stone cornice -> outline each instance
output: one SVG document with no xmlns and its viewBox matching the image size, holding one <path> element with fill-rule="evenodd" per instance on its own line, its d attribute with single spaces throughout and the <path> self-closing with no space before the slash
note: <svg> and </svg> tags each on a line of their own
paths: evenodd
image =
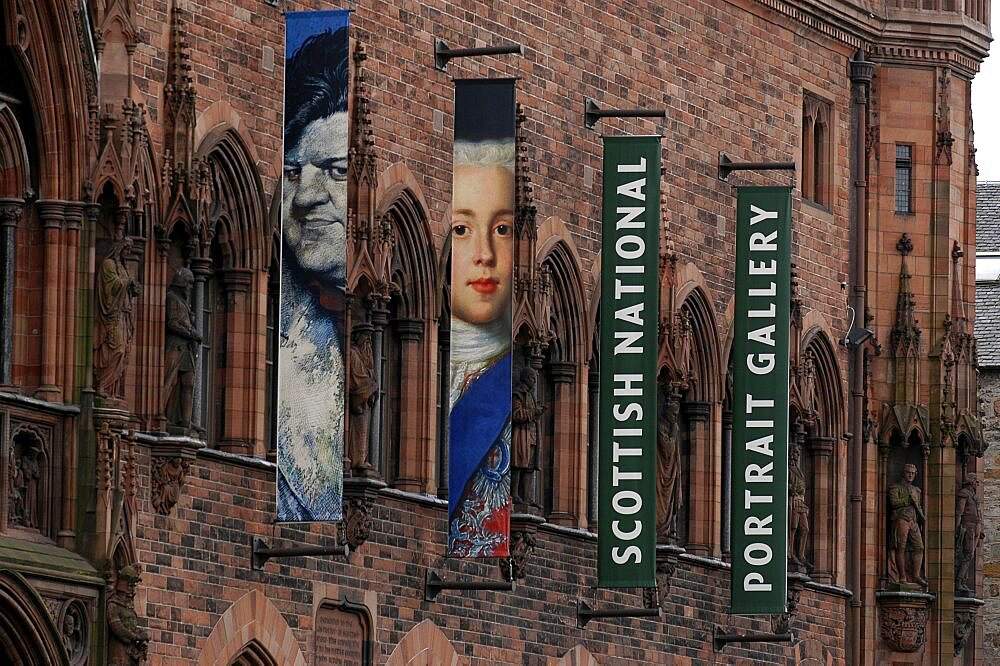
<svg viewBox="0 0 1000 666">
<path fill-rule="evenodd" d="M 937 11 L 895 7 L 893 2 L 850 2 L 831 0 L 757 0 L 760 4 L 853 48 L 864 46 L 877 60 L 905 62 L 924 61 L 929 65 L 944 64 L 954 67 L 970 77 L 976 73 L 987 54 L 991 39 L 989 27 L 965 15 L 960 11 Z"/>
</svg>

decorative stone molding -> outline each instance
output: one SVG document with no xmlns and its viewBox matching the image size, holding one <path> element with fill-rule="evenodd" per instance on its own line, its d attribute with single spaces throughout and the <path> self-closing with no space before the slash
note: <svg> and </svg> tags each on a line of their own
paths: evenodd
<svg viewBox="0 0 1000 666">
<path fill-rule="evenodd" d="M 910 653 L 918 651 L 926 642 L 926 629 L 931 605 L 935 599 L 934 595 L 916 592 L 878 592 L 876 596 L 879 609 L 880 636 L 888 649 L 895 652 Z"/>
</svg>

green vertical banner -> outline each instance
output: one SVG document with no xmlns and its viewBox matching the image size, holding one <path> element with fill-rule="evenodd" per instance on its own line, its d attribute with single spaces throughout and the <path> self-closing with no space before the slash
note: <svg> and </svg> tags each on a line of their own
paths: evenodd
<svg viewBox="0 0 1000 666">
<path fill-rule="evenodd" d="M 601 357 L 599 423 L 598 586 L 603 588 L 648 587 L 655 586 L 656 427 L 657 423 L 656 374 L 658 319 L 658 289 L 660 180 L 660 140 L 658 136 L 604 137 L 601 314 Z"/>
<path fill-rule="evenodd" d="M 732 500 L 731 522 L 732 550 L 731 612 L 735 614 L 759 614 L 782 613 L 786 610 L 788 458 L 790 280 L 791 266 L 791 189 L 786 187 L 739 187 L 737 203 L 734 332 L 733 353 L 734 395 L 731 478 Z"/>
</svg>

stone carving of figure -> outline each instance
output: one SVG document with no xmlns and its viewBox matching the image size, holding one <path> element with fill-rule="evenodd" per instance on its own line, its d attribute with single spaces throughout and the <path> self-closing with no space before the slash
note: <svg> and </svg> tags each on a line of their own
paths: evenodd
<svg viewBox="0 0 1000 666">
<path fill-rule="evenodd" d="M 24 510 L 24 526 L 29 527 L 39 527 L 37 514 L 39 507 L 39 496 L 38 487 L 41 475 L 38 449 L 30 449 L 25 451 L 21 459 L 21 468 L 24 484 Z"/>
<path fill-rule="evenodd" d="M 201 336 L 197 328 L 190 302 L 194 276 L 188 268 L 180 267 L 174 275 L 166 297 L 166 372 L 164 384 L 165 407 L 164 411 L 168 424 L 189 431 L 192 427 L 193 393 L 196 363 Z"/>
<path fill-rule="evenodd" d="M 664 411 L 664 418 L 659 420 L 657 434 L 657 485 L 656 506 L 657 536 L 659 542 L 677 542 L 677 511 L 681 501 L 682 490 L 680 469 L 679 432 L 679 418 L 680 402 L 677 396 L 671 396 L 667 401 Z"/>
<path fill-rule="evenodd" d="M 153 485 L 151 496 L 151 502 L 159 514 L 167 515 L 179 499 L 186 475 L 190 466 L 190 462 L 179 456 L 158 456 L 153 458 L 151 469 Z"/>
<path fill-rule="evenodd" d="M 514 502 L 536 504 L 532 489 L 532 474 L 536 466 L 538 439 L 538 420 L 547 407 L 538 404 L 535 395 L 535 388 L 537 381 L 537 374 L 533 367 L 526 366 L 522 369 L 517 387 L 513 390 L 511 420 L 513 428 L 512 477 L 512 492 Z"/>
<path fill-rule="evenodd" d="M 889 501 L 891 509 L 892 550 L 891 557 L 896 570 L 897 582 L 902 583 L 914 582 L 926 587 L 927 581 L 921 576 L 924 553 L 924 546 L 920 524 L 925 521 L 921 503 L 921 491 L 913 483 L 917 473 L 915 465 L 905 464 L 900 480 L 889 487 Z"/>
<path fill-rule="evenodd" d="M 140 576 L 134 567 L 125 566 L 119 572 L 115 588 L 108 601 L 107 616 L 111 639 L 108 652 L 110 666 L 136 666 L 146 659 L 147 647 L 149 639 L 148 633 L 140 627 L 137 614 L 134 607 L 136 586 Z"/>
<path fill-rule="evenodd" d="M 370 334 L 360 333 L 354 336 L 354 343 L 351 347 L 349 387 L 350 430 L 348 440 L 348 452 L 352 473 L 356 476 L 374 476 L 373 468 L 368 460 L 369 430 L 372 410 L 377 400 L 377 386 L 371 338 Z"/>
<path fill-rule="evenodd" d="M 102 262 L 97 274 L 96 297 L 96 324 L 94 354 L 94 383 L 97 394 L 103 397 L 119 398 L 124 395 L 124 375 L 135 332 L 134 304 L 141 290 L 125 266 L 124 256 L 131 250 L 131 240 L 126 237 L 116 242 Z"/>
<path fill-rule="evenodd" d="M 799 391 L 803 410 L 810 414 L 816 412 L 816 370 L 814 354 L 812 350 L 807 350 L 803 357 L 803 361 L 799 370 L 800 375 L 799 382 Z"/>
<path fill-rule="evenodd" d="M 24 525 L 25 515 L 25 502 L 26 486 L 23 471 L 21 465 L 21 458 L 12 454 L 10 462 L 10 486 L 8 499 L 9 505 L 8 518 L 8 522 L 13 525 Z"/>
<path fill-rule="evenodd" d="M 806 501 L 806 481 L 800 465 L 801 447 L 799 443 L 793 442 L 789 450 L 788 486 L 789 492 L 789 520 L 788 543 L 788 557 L 791 564 L 804 568 L 808 565 L 806 551 L 810 529 L 809 522 L 810 510 Z"/>
<path fill-rule="evenodd" d="M 966 476 L 963 486 L 956 496 L 956 591 L 971 597 L 975 591 L 975 580 L 974 576 L 975 568 L 976 552 L 980 541 L 984 536 L 982 519 L 979 507 L 978 492 L 979 480 L 977 475 L 971 473 Z"/>
</svg>

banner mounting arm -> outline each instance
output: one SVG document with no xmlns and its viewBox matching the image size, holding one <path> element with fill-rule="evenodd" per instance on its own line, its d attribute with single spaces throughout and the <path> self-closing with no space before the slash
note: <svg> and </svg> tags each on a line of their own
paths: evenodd
<svg viewBox="0 0 1000 666">
<path fill-rule="evenodd" d="M 760 633 L 734 634 L 726 633 L 726 629 L 719 625 L 714 625 L 713 634 L 713 647 L 715 652 L 720 652 L 730 643 L 766 643 L 791 642 L 795 639 L 792 632 L 782 633 Z"/>
<path fill-rule="evenodd" d="M 718 161 L 718 179 L 727 182 L 729 174 L 733 171 L 744 170 L 752 170 L 756 171 L 765 170 L 786 170 L 795 171 L 797 168 L 795 161 L 779 162 L 745 162 L 743 163 L 733 162 L 726 152 L 720 150 Z"/>
<path fill-rule="evenodd" d="M 514 579 L 503 581 L 462 581 L 442 579 L 434 570 L 428 569 L 425 580 L 425 592 L 424 597 L 425 601 L 434 601 L 441 590 L 476 590 L 509 591 L 513 592 L 516 588 Z"/>
<path fill-rule="evenodd" d="M 577 598 L 577 629 L 584 629 L 591 619 L 600 618 L 643 617 L 653 617 L 662 618 L 663 612 L 661 606 L 651 607 L 628 607 L 606 608 L 592 608 L 585 600 Z"/>
<path fill-rule="evenodd" d="M 449 61 L 454 58 L 494 55 L 512 54 L 523 55 L 523 46 L 519 44 L 512 44 L 488 47 L 462 48 L 450 49 L 442 39 L 435 39 L 434 59 L 436 69 L 444 71 Z"/>
<path fill-rule="evenodd" d="M 588 97 L 585 101 L 584 117 L 585 125 L 588 129 L 594 129 L 596 123 L 600 118 L 611 117 L 649 117 L 666 118 L 667 113 L 665 109 L 632 109 L 604 110 L 600 109 L 594 101 Z"/>
<path fill-rule="evenodd" d="M 281 548 L 268 548 L 266 542 L 260 536 L 253 536 L 251 540 L 252 549 L 251 562 L 251 568 L 255 571 L 261 571 L 268 560 L 272 558 L 282 558 L 308 556 L 322 556 L 329 555 L 349 557 L 349 545 L 345 543 L 332 546 L 297 546 Z"/>
</svg>

